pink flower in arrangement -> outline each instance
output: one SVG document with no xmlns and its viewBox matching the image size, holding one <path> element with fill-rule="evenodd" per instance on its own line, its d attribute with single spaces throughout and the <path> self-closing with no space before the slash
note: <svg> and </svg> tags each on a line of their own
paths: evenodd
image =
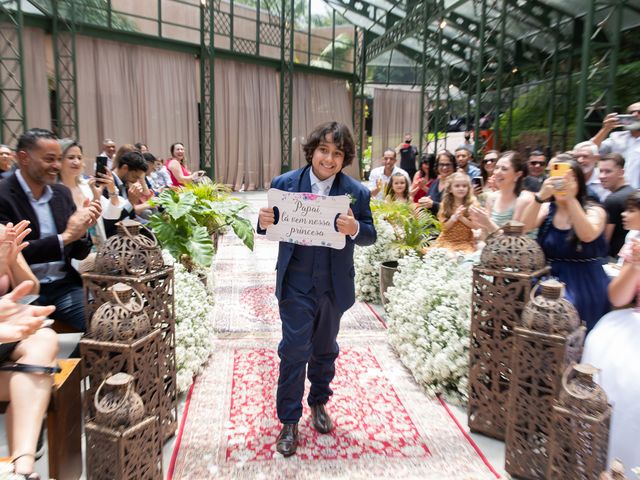
<svg viewBox="0 0 640 480">
<path fill-rule="evenodd" d="M 304 193 L 303 192 L 302 197 L 304 200 L 316 200 L 319 196 L 319 195 L 311 193 Z"/>
</svg>

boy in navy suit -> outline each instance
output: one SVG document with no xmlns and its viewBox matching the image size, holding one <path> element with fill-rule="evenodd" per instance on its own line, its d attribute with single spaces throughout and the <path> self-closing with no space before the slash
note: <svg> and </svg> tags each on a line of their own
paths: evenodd
<svg viewBox="0 0 640 480">
<path fill-rule="evenodd" d="M 277 395 L 277 414 L 283 426 L 277 440 L 276 448 L 284 457 L 295 454 L 298 443 L 298 422 L 302 414 L 302 403 L 306 370 L 311 386 L 307 401 L 311 409 L 314 428 L 321 433 L 329 433 L 334 426 L 324 407 L 333 393 L 329 385 L 335 375 L 335 363 L 339 350 L 336 340 L 342 314 L 355 303 L 353 253 L 355 244 L 364 246 L 373 244 L 377 239 L 369 204 L 370 194 L 368 189 L 341 171 L 355 158 L 355 145 L 348 127 L 335 121 L 318 126 L 309 136 L 304 151 L 308 165 L 274 178 L 271 187 L 292 192 L 308 192 L 324 195 L 349 195 L 353 200 L 348 213 L 340 215 L 336 221 L 336 229 L 346 236 L 346 246 L 340 250 L 325 247 L 303 246 L 280 242 L 277 264 L 276 292 L 282 324 L 282 338 L 278 350 L 280 365 Z M 275 219 L 273 208 L 262 208 L 259 213 L 258 232 L 263 235 Z"/>
</svg>

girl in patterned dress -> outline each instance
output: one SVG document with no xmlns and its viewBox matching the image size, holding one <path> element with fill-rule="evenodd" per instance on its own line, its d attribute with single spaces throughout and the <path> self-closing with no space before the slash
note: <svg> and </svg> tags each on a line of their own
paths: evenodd
<svg viewBox="0 0 640 480">
<path fill-rule="evenodd" d="M 469 207 L 479 205 L 472 191 L 472 186 L 469 176 L 462 172 L 456 172 L 447 179 L 442 202 L 437 216 L 442 225 L 442 230 L 432 248 L 444 248 L 454 251 L 473 253 L 476 249 L 476 242 L 473 231 L 474 225 L 469 218 Z"/>
</svg>

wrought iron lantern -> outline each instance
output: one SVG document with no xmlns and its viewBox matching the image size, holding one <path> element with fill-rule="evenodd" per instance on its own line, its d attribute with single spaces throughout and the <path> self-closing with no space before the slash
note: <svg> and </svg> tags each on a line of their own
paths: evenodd
<svg viewBox="0 0 640 480">
<path fill-rule="evenodd" d="M 127 342 L 141 337 L 152 331 L 151 320 L 144 310 L 144 299 L 134 288 L 122 283 L 118 283 L 107 289 L 112 295 L 112 299 L 98 308 L 94 313 L 89 330 L 87 334 L 89 338 L 101 341 Z"/>
<path fill-rule="evenodd" d="M 160 417 L 161 433 L 164 441 L 174 435 L 177 427 L 177 407 L 175 343 L 174 282 L 173 267 L 164 264 L 161 250 L 153 234 L 138 222 L 127 219 L 118 223 L 118 233 L 101 246 L 96 257 L 95 271 L 82 274 L 85 295 L 87 327 L 89 332 L 95 331 L 92 323 L 94 318 L 104 318 L 94 316 L 95 311 L 104 304 L 113 300 L 113 294 L 110 288 L 119 282 L 131 287 L 140 294 L 143 301 L 143 311 L 150 317 L 152 328 L 160 330 L 160 355 L 158 362 L 160 367 L 164 394 L 160 396 L 161 411 L 169 413 Z"/>
<path fill-rule="evenodd" d="M 594 380 L 594 375 L 600 370 L 588 364 L 576 364 L 569 367 L 564 373 L 558 401 L 553 407 L 550 449 L 550 458 L 547 470 L 547 478 L 569 478 L 579 480 L 596 480 L 606 467 L 609 438 L 609 429 L 612 410 L 604 391 Z"/>
<path fill-rule="evenodd" d="M 147 230 L 148 234 L 141 233 L 142 225 L 134 220 L 126 219 L 117 223 L 117 234 L 109 238 L 97 254 L 95 264 L 95 269 L 98 273 L 120 275 L 140 275 L 163 268 L 164 264 L 161 251 L 154 236 Z"/>
<path fill-rule="evenodd" d="M 505 436 L 511 373 L 511 360 L 513 345 L 513 330 L 520 318 L 533 286 L 549 271 L 542 250 L 534 240 L 524 235 L 524 224 L 510 221 L 499 233 L 489 237 L 481 255 L 481 261 L 473 270 L 473 287 L 470 359 L 468 423 L 471 430 L 502 440 Z"/>
<path fill-rule="evenodd" d="M 85 428 L 87 439 L 87 476 L 88 480 L 134 479 L 141 478 L 153 480 L 163 478 L 162 469 L 162 448 L 158 425 L 158 418 L 154 416 L 145 417 L 145 410 L 141 397 L 134 391 L 134 377 L 122 372 L 105 379 L 98 388 L 93 399 L 97 411 L 95 421 L 86 422 Z"/>
<path fill-rule="evenodd" d="M 512 371 L 506 439 L 505 470 L 511 475 L 519 478 L 536 479 L 545 477 L 549 456 L 549 447 L 553 405 L 559 393 L 562 376 L 567 367 L 581 358 L 586 329 L 582 326 L 578 313 L 574 306 L 563 297 L 564 284 L 555 280 L 548 280 L 540 282 L 541 295 L 535 296 L 536 289 L 531 291 L 531 300 L 523 311 L 520 324 L 514 328 L 515 339 L 512 363 Z"/>
</svg>

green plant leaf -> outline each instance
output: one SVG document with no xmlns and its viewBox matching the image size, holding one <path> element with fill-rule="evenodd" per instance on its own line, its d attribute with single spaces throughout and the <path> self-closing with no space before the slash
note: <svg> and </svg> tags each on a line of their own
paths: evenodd
<svg viewBox="0 0 640 480">
<path fill-rule="evenodd" d="M 187 214 L 194 208 L 197 199 L 193 193 L 189 192 L 178 194 L 177 192 L 167 189 L 159 196 L 157 202 L 164 207 L 166 213 L 173 219 L 178 219 Z"/>
<path fill-rule="evenodd" d="M 235 217 L 230 224 L 234 232 L 243 242 L 249 249 L 253 251 L 254 245 L 254 231 L 251 222 L 247 219 L 240 217 Z"/>
<path fill-rule="evenodd" d="M 155 236 L 162 246 L 168 250 L 174 258 L 179 259 L 181 255 L 187 253 L 186 247 L 182 240 L 183 236 L 178 234 L 178 224 L 165 221 L 164 215 L 159 214 L 155 214 L 150 217 L 149 224 Z"/>
<path fill-rule="evenodd" d="M 188 254 L 196 265 L 203 267 L 209 267 L 212 262 L 214 252 L 214 248 L 212 240 L 205 226 L 195 226 L 192 231 L 190 236 L 186 244 Z"/>
</svg>

